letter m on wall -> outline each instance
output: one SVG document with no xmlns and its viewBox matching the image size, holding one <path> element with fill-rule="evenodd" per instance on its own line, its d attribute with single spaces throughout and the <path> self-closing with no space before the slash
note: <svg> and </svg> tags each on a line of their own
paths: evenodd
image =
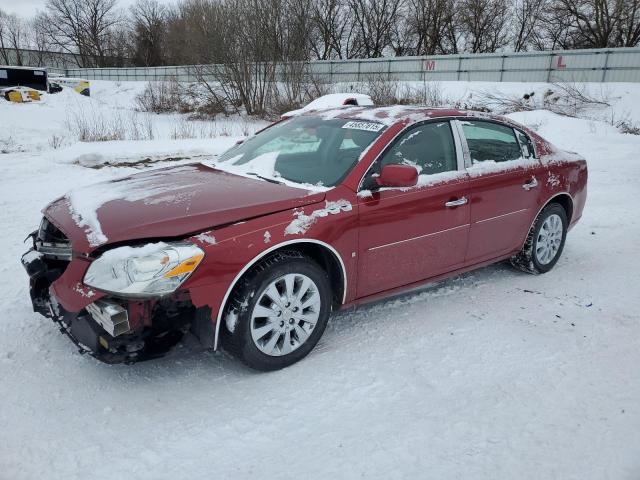
<svg viewBox="0 0 640 480">
<path fill-rule="evenodd" d="M 429 71 L 434 71 L 436 68 L 436 60 L 425 60 L 424 63 L 424 70 Z"/>
</svg>

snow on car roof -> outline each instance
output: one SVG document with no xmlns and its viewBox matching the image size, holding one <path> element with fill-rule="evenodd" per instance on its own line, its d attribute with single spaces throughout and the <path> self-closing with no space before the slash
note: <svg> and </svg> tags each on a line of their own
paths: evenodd
<svg viewBox="0 0 640 480">
<path fill-rule="evenodd" d="M 301 115 L 306 112 L 341 107 L 347 104 L 347 102 L 357 102 L 349 105 L 368 106 L 373 106 L 374 104 L 370 96 L 366 94 L 350 92 L 352 93 L 340 93 L 328 94 L 315 99 L 306 105 L 299 109 L 287 112 L 282 115 L 282 117 L 289 117 Z"/>
<path fill-rule="evenodd" d="M 500 116 L 477 111 L 471 111 L 446 108 L 437 108 L 421 106 L 417 106 L 395 105 L 396 106 L 378 107 L 347 106 L 343 107 L 312 111 L 303 113 L 304 116 L 319 116 L 326 119 L 338 118 L 370 121 L 382 123 L 386 125 L 390 125 L 399 121 L 405 121 L 414 122 L 424 120 L 431 118 L 459 116 L 480 117 L 502 121 L 506 123 L 515 123 Z"/>
</svg>

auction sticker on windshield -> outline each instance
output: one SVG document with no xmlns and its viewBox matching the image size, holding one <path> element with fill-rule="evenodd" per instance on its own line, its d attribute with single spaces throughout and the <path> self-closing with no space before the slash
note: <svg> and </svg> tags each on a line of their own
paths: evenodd
<svg viewBox="0 0 640 480">
<path fill-rule="evenodd" d="M 384 124 L 379 123 L 375 122 L 359 121 L 350 121 L 346 123 L 340 128 L 348 129 L 352 129 L 363 130 L 369 131 L 376 132 L 384 128 Z"/>
</svg>

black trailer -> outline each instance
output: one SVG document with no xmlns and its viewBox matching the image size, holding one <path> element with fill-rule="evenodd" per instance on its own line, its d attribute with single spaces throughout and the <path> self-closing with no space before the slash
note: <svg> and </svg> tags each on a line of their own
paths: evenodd
<svg viewBox="0 0 640 480">
<path fill-rule="evenodd" d="M 48 85 L 47 70 L 40 68 L 22 67 L 4 66 L 0 65 L 0 88 L 13 87 L 21 86 L 43 91 L 48 91 Z"/>
</svg>

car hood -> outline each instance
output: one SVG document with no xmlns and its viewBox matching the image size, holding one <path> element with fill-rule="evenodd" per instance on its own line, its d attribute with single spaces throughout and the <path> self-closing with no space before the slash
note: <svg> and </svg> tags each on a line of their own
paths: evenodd
<svg viewBox="0 0 640 480">
<path fill-rule="evenodd" d="M 88 253 L 105 245 L 140 239 L 176 238 L 183 237 L 216 227 L 268 214 L 303 206 L 322 201 L 326 194 L 227 173 L 201 164 L 186 165 L 154 170 L 73 190 L 50 204 L 42 213 L 67 236 L 75 252 Z"/>
</svg>

